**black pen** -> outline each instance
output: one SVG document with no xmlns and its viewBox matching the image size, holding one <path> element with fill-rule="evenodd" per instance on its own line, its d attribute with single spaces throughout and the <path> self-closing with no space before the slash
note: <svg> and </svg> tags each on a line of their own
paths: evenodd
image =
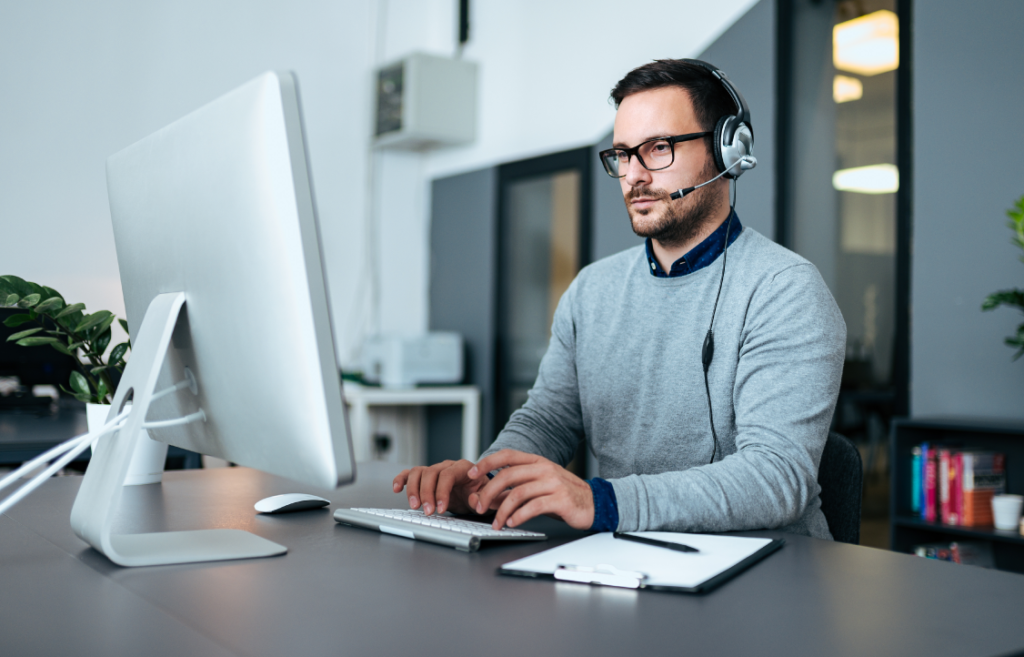
<svg viewBox="0 0 1024 657">
<path fill-rule="evenodd" d="M 623 539 L 658 547 L 666 548 L 672 550 L 682 552 L 693 553 L 700 552 L 695 548 L 684 544 L 648 538 L 620 532 L 614 532 L 613 537 L 617 539 Z"/>
</svg>

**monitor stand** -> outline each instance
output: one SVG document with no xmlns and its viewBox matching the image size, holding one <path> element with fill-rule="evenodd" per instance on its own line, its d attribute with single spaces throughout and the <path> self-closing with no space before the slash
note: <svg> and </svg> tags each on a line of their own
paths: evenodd
<svg viewBox="0 0 1024 657">
<path fill-rule="evenodd" d="M 147 566 L 264 557 L 286 553 L 287 548 L 246 531 L 234 529 L 215 529 L 134 534 L 113 534 L 111 530 L 135 446 L 139 439 L 179 315 L 185 303 L 185 293 L 161 293 L 151 301 L 132 347 L 132 353 L 115 395 L 108 419 L 115 417 L 129 399 L 134 400 L 131 412 L 121 430 L 110 433 L 100 439 L 86 472 L 72 510 L 71 525 L 77 535 L 116 564 L 123 566 Z"/>
</svg>

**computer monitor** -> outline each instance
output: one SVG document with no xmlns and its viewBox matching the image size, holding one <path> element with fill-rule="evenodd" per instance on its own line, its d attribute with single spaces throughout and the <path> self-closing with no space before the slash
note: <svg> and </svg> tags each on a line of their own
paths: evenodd
<svg viewBox="0 0 1024 657">
<path fill-rule="evenodd" d="M 108 194 L 132 350 L 109 416 L 113 418 L 130 398 L 134 404 L 123 429 L 100 440 L 72 511 L 72 525 L 78 535 L 120 565 L 147 565 L 264 556 L 284 552 L 284 547 L 243 531 L 230 529 L 126 535 L 112 534 L 111 527 L 134 442 L 143 427 L 153 439 L 324 488 L 335 488 L 355 479 L 354 457 L 335 352 L 315 206 L 296 78 L 288 72 L 268 72 L 107 159 Z"/>
</svg>

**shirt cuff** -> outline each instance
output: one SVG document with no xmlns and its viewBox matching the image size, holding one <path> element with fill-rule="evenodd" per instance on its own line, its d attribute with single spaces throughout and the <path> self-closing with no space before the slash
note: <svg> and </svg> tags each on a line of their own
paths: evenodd
<svg viewBox="0 0 1024 657">
<path fill-rule="evenodd" d="M 591 487 L 594 505 L 594 519 L 590 530 L 601 532 L 613 531 L 617 530 L 619 522 L 618 506 L 614 489 L 610 482 L 596 477 L 587 482 Z"/>
</svg>

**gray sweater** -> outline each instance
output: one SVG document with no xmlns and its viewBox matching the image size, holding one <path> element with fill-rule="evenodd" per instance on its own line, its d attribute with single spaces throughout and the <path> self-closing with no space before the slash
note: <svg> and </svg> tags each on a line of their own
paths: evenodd
<svg viewBox="0 0 1024 657">
<path fill-rule="evenodd" d="M 814 265 L 747 227 L 729 248 L 727 269 L 715 324 L 715 356 L 708 375 L 719 446 L 714 464 L 708 464 L 713 449 L 700 355 L 721 273 L 722 258 L 696 272 L 672 279 L 651 276 L 643 245 L 606 258 L 583 269 L 561 299 L 554 316 L 551 341 L 526 404 L 516 411 L 487 453 L 509 448 L 541 455 L 563 466 L 570 461 L 584 436 L 598 459 L 599 475 L 612 483 L 617 501 L 620 531 L 662 530 L 708 532 L 770 528 L 831 539 L 820 505 L 817 472 L 838 394 L 845 352 L 846 326 L 836 303 Z"/>
</svg>

